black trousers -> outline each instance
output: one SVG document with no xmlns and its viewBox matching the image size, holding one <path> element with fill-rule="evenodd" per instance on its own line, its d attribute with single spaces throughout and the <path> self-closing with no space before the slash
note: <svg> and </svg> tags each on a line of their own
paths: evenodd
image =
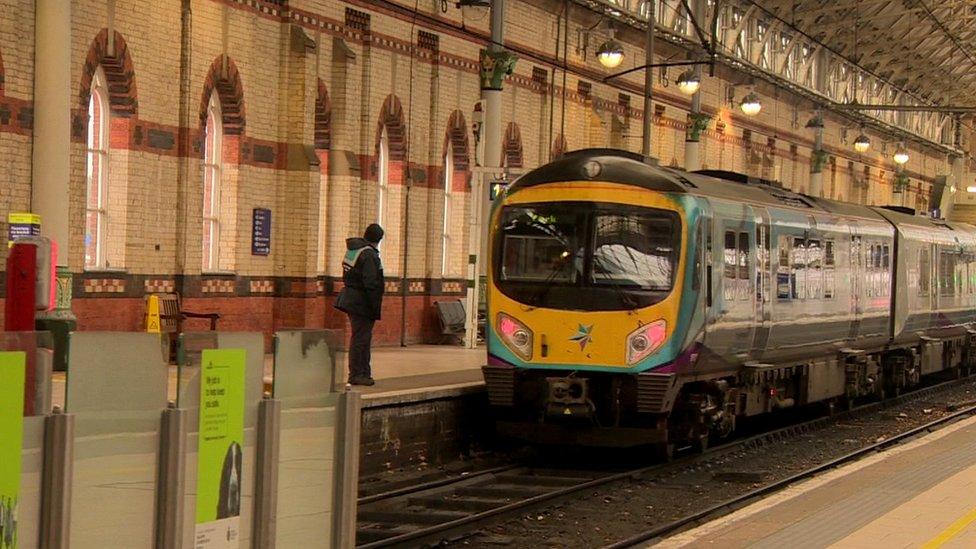
<svg viewBox="0 0 976 549">
<path fill-rule="evenodd" d="M 370 350 L 371 346 L 372 332 L 376 320 L 351 314 L 349 316 L 352 328 L 349 349 L 349 372 L 350 378 L 357 377 L 371 377 L 371 354 Z"/>
</svg>

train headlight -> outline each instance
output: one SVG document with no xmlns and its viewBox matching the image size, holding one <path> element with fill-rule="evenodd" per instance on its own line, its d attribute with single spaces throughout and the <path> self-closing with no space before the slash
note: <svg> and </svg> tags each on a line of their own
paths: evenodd
<svg viewBox="0 0 976 549">
<path fill-rule="evenodd" d="M 642 326 L 630 334 L 627 339 L 627 361 L 628 365 L 632 365 L 642 360 L 660 348 L 666 339 L 667 335 L 667 324 L 665 320 L 661 319 Z"/>
<path fill-rule="evenodd" d="M 532 358 L 533 335 L 532 331 L 522 323 L 514 318 L 504 313 L 499 313 L 497 319 L 497 328 L 502 340 L 514 353 L 524 360 L 528 360 Z"/>
</svg>

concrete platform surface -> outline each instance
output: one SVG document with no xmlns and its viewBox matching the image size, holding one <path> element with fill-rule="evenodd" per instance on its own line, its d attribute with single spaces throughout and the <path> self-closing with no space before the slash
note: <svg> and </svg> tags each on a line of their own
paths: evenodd
<svg viewBox="0 0 976 549">
<path fill-rule="evenodd" d="M 369 387 L 349 387 L 363 394 L 364 406 L 386 405 L 432 398 L 447 397 L 478 389 L 484 385 L 480 367 L 486 362 L 486 352 L 483 346 L 470 350 L 459 346 L 433 345 L 416 345 L 405 347 L 381 347 L 372 349 L 372 369 L 376 385 Z M 55 372 L 53 376 L 52 405 L 64 406 L 66 372 Z M 170 364 L 168 399 L 176 400 L 177 367 Z M 270 386 L 273 381 L 273 355 L 266 354 L 264 371 L 265 383 Z M 348 376 L 344 371 L 338 379 L 345 380 Z"/>
<path fill-rule="evenodd" d="M 976 548 L 976 418 L 969 418 L 927 436 L 812 479 L 722 518 L 656 544 L 657 548 L 749 548 L 762 549 L 783 548 L 890 549 L 918 547 Z"/>
</svg>

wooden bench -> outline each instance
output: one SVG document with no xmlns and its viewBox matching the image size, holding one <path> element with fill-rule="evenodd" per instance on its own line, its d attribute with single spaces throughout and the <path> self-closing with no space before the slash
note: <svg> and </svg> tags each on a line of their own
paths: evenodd
<svg viewBox="0 0 976 549">
<path fill-rule="evenodd" d="M 448 337 L 453 341 L 458 343 L 463 342 L 465 332 L 466 316 L 464 302 L 459 300 L 441 301 L 434 302 L 442 328 L 442 336 Z M 479 313 L 478 325 L 479 335 L 479 339 L 483 337 L 484 324 L 484 320 Z"/>
<path fill-rule="evenodd" d="M 176 359 L 179 334 L 184 331 L 183 324 L 186 319 L 202 319 L 209 320 L 209 331 L 215 331 L 217 327 L 217 322 L 220 318 L 219 313 L 201 313 L 182 310 L 180 294 L 175 293 L 167 293 L 163 294 L 154 294 L 159 298 L 160 318 L 160 332 L 167 335 L 170 362 Z"/>
</svg>

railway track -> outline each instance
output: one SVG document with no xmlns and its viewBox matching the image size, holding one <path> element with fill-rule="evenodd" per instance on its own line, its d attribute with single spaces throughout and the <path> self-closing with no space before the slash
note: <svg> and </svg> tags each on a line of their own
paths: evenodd
<svg viewBox="0 0 976 549">
<path fill-rule="evenodd" d="M 924 398 L 972 381 L 972 376 L 922 388 L 882 402 L 873 402 L 841 412 L 735 440 L 710 448 L 701 454 L 694 454 L 685 449 L 674 461 L 609 472 L 532 466 L 513 464 L 402 488 L 360 499 L 357 530 L 357 546 L 363 548 L 396 547 L 420 547 L 473 536 L 486 525 L 507 517 L 515 516 L 558 499 L 617 481 L 661 476 L 704 465 L 743 451 L 753 450 L 826 427 L 834 422 L 856 418 L 900 404 Z M 976 413 L 976 406 L 967 406 L 937 420 L 791 476 L 768 484 L 741 496 L 666 524 L 656 526 L 610 547 L 628 547 L 673 534 L 736 509 L 748 502 L 827 469 L 897 443 L 969 414 Z"/>
</svg>

